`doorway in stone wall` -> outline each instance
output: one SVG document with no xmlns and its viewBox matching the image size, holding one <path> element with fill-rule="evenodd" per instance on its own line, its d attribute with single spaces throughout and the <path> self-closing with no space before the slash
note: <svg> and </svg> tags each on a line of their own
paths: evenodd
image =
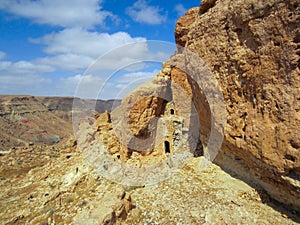
<svg viewBox="0 0 300 225">
<path fill-rule="evenodd" d="M 170 145 L 169 141 L 165 141 L 164 143 L 165 153 L 170 153 L 171 152 L 170 149 Z"/>
</svg>

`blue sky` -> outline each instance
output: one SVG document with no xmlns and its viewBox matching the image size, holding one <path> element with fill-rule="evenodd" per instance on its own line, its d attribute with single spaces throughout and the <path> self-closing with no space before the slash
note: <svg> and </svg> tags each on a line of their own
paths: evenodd
<svg viewBox="0 0 300 225">
<path fill-rule="evenodd" d="M 54 0 L 0 0 L 0 94 L 22 94 L 56 96 L 71 96 L 76 95 L 76 88 L 81 84 L 80 88 L 87 89 L 81 97 L 94 97 L 89 91 L 95 93 L 105 81 L 106 93 L 99 97 L 104 99 L 112 98 L 126 88 L 126 82 L 132 84 L 135 80 L 144 82 L 145 76 L 149 78 L 157 73 L 161 63 L 153 63 L 152 61 L 160 62 L 166 60 L 174 50 L 171 46 L 174 41 L 174 30 L 176 21 L 187 9 L 200 5 L 199 0 L 181 1 L 174 0 L 170 1 L 146 0 L 127 1 L 115 0 L 74 0 L 70 1 Z M 92 73 L 87 68 L 96 63 L 103 65 L 105 61 L 105 66 L 99 71 Z M 156 43 L 149 43 L 148 40 L 158 40 L 170 43 L 162 47 Z M 117 49 L 122 45 L 137 43 L 129 48 Z M 115 72 L 120 62 L 127 62 L 121 64 L 123 72 Z M 114 73 L 118 74 L 109 81 L 107 76 Z M 150 63 L 135 63 L 141 59 L 144 59 Z M 106 53 L 111 51 L 115 52 L 108 57 Z M 133 63 L 135 64 L 135 68 L 128 66 Z"/>
</svg>

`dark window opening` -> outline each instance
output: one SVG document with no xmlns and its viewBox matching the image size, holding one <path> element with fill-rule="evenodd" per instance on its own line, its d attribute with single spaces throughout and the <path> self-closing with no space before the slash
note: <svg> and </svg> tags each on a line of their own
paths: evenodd
<svg viewBox="0 0 300 225">
<path fill-rule="evenodd" d="M 170 143 L 167 141 L 164 142 L 165 149 L 165 153 L 170 153 Z"/>
<path fill-rule="evenodd" d="M 171 115 L 174 115 L 174 109 L 171 109 L 170 111 Z"/>
<path fill-rule="evenodd" d="M 193 153 L 194 157 L 199 157 L 204 155 L 204 151 L 202 143 L 200 139 L 199 138 L 197 145 L 195 149 L 192 153 Z"/>
</svg>

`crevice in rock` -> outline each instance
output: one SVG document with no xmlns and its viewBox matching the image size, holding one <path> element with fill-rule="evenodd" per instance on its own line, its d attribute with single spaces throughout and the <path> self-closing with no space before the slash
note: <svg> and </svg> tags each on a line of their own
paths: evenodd
<svg viewBox="0 0 300 225">
<path fill-rule="evenodd" d="M 296 162 L 296 158 L 293 156 L 289 154 L 286 154 L 285 157 L 287 160 L 294 162 Z"/>
<path fill-rule="evenodd" d="M 289 142 L 292 148 L 293 147 L 295 149 L 300 149 L 300 145 L 294 140 L 290 140 Z"/>
<path fill-rule="evenodd" d="M 195 150 L 193 151 L 195 152 L 192 152 L 194 157 L 200 157 L 204 155 L 204 150 L 201 140 L 199 139 Z"/>
<path fill-rule="evenodd" d="M 287 173 L 286 177 L 292 178 L 290 179 L 296 180 L 300 182 L 300 168 L 295 168 L 291 170 L 290 170 L 288 174 Z"/>
</svg>

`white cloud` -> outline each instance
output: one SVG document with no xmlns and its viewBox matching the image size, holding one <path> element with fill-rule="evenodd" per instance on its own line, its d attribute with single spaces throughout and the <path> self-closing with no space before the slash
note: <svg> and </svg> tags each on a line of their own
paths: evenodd
<svg viewBox="0 0 300 225">
<path fill-rule="evenodd" d="M 4 59 L 6 57 L 6 53 L 2 51 L 0 51 L 0 60 Z"/>
<path fill-rule="evenodd" d="M 144 70 L 147 66 L 147 61 L 153 62 L 157 61 L 160 68 L 160 63 L 168 59 L 170 55 L 174 53 L 175 45 L 162 42 L 149 42 L 145 39 L 139 37 L 135 38 L 126 33 L 119 32 L 114 34 L 106 34 L 88 31 L 74 28 L 75 29 L 66 29 L 60 32 L 51 34 L 41 38 L 32 40 L 34 43 L 46 45 L 44 50 L 49 55 L 29 61 L 20 61 L 14 62 L 6 60 L 0 60 L 0 82 L 2 85 L 0 88 L 0 93 L 5 94 L 20 94 L 25 93 L 35 95 L 74 95 L 77 85 L 81 83 L 79 97 L 95 98 L 100 88 L 110 75 L 121 72 L 123 76 L 117 79 L 107 81 L 104 92 L 99 96 L 104 99 L 118 97 L 122 97 L 130 90 L 156 74 L 158 71 L 146 72 L 135 72 Z M 58 75 L 68 77 L 61 79 L 57 79 Z M 84 76 L 77 73 L 84 73 L 92 75 Z M 69 72 L 78 74 L 71 77 Z M 102 57 L 97 58 L 100 54 Z"/>
<path fill-rule="evenodd" d="M 35 74 L 14 74 L 6 73 L 2 71 L 0 71 L 0 84 L 1 82 L 0 90 L 0 94 L 29 94 L 42 95 L 45 90 L 50 91 L 46 93 L 48 94 L 52 93 L 51 92 L 51 87 L 51 80 L 48 78 Z"/>
<path fill-rule="evenodd" d="M 44 44 L 48 46 L 43 50 L 49 54 L 73 54 L 84 55 L 89 56 L 94 58 L 98 57 L 111 50 L 117 47 L 130 43 L 142 41 L 146 41 L 146 39 L 139 37 L 135 38 L 131 37 L 128 33 L 122 32 L 118 32 L 113 34 L 93 32 L 78 28 L 71 28 L 69 29 L 65 29 L 57 33 L 48 34 L 41 38 L 37 39 L 30 39 L 31 42 L 39 44 Z"/>
<path fill-rule="evenodd" d="M 68 95 L 72 95 L 77 97 L 84 98 L 93 99 L 97 98 L 97 94 L 101 89 L 101 87 L 105 81 L 106 80 L 102 77 L 91 75 L 85 75 L 77 74 L 77 75 L 66 78 L 61 79 L 59 84 L 58 84 L 57 88 L 62 90 L 59 92 L 64 92 Z"/>
<path fill-rule="evenodd" d="M 154 53 L 150 52 L 148 44 L 145 40 L 142 42 L 137 42 L 122 46 L 111 51 L 96 60 L 89 70 L 94 73 L 102 72 L 103 70 L 107 70 L 114 71 L 122 69 L 133 71 L 143 68 L 141 61 L 149 60 L 153 60 L 155 59 L 159 60 Z M 134 64 L 139 63 L 139 66 Z"/>
<path fill-rule="evenodd" d="M 179 15 L 177 16 L 181 16 L 185 15 L 185 14 L 187 10 L 182 4 L 177 4 L 174 9 L 177 13 Z"/>
<path fill-rule="evenodd" d="M 54 71 L 55 69 L 52 67 L 47 65 L 37 64 L 27 61 L 19 61 L 15 62 L 7 61 L 0 61 L 0 84 L 1 82 L 0 91 L 1 94 L 22 94 L 35 93 L 37 94 L 42 92 L 46 86 L 47 88 L 51 82 L 51 80 L 45 76 L 41 75 L 42 74 Z"/>
<path fill-rule="evenodd" d="M 110 18 L 114 19 L 116 17 L 110 12 L 102 10 L 101 6 L 102 0 L 74 0 L 70 1 L 56 0 L 21 0 L 23 1 L 15 0 L 1 0 L 0 4 L 0 8 L 18 16 L 34 20 L 36 23 L 43 24 L 47 24 L 56 26 L 67 27 L 79 27 L 90 28 L 97 24 L 104 25 L 106 18 L 110 17 Z"/>
<path fill-rule="evenodd" d="M 155 76 L 159 71 L 160 70 L 156 69 L 150 72 L 146 71 L 147 72 L 141 71 L 131 73 L 127 73 L 120 77 L 117 81 L 118 83 L 127 84 L 132 82 L 137 81 L 141 79 L 149 79 Z"/>
<path fill-rule="evenodd" d="M 0 80 L 1 86 L 0 90 L 7 87 L 7 85 L 22 86 L 34 86 L 38 84 L 46 82 L 47 83 L 49 83 L 50 80 L 41 76 L 32 74 L 30 75 L 25 76 L 21 74 L 14 74 L 16 75 L 8 74 L 2 74 L 1 72 L 0 76 Z"/>
<path fill-rule="evenodd" d="M 67 78 L 61 79 L 60 84 L 57 86 L 60 88 L 66 93 L 75 95 L 76 97 L 92 99 L 96 98 L 107 99 L 118 99 L 122 98 L 131 91 L 138 86 L 153 78 L 158 72 L 156 68 L 155 70 L 149 72 L 143 71 L 132 73 L 126 73 L 116 78 L 113 77 L 109 79 L 105 76 L 100 76 L 92 74 L 84 75 L 79 74 Z"/>
<path fill-rule="evenodd" d="M 139 37 L 133 37 L 124 32 L 119 32 L 111 34 L 88 31 L 82 28 L 67 28 L 61 31 L 49 34 L 37 39 L 30 39 L 31 43 L 45 45 L 44 51 L 48 55 L 28 61 L 20 61 L 14 62 L 0 59 L 0 93 L 5 94 L 59 95 L 64 95 L 73 96 L 80 81 L 80 97 L 95 98 L 102 85 L 111 74 L 116 73 L 121 70 L 126 74 L 117 80 L 111 80 L 106 83 L 105 89 L 100 98 L 107 99 L 117 97 L 123 97 L 127 92 L 151 77 L 155 75 L 157 71 L 151 72 L 143 72 L 127 73 L 134 71 L 140 71 L 146 68 L 144 61 L 155 61 L 159 63 L 168 59 L 170 55 L 174 53 L 175 49 L 175 45 L 162 42 L 148 42 L 145 38 Z M 88 67 L 89 69 L 85 72 L 92 75 L 87 76 L 79 75 L 78 73 L 83 74 Z M 70 76 L 70 72 L 78 75 L 71 76 Z M 69 77 L 60 79 L 59 76 Z M 3 58 L 6 54 L 1 52 Z"/>
<path fill-rule="evenodd" d="M 129 7 L 126 9 L 126 13 L 135 21 L 140 23 L 144 23 L 152 25 L 157 25 L 162 23 L 166 21 L 167 18 L 166 14 L 160 14 L 162 13 L 162 9 L 156 6 L 149 6 L 145 0 L 138 0 L 132 5 L 134 6 Z"/>
<path fill-rule="evenodd" d="M 131 73 L 127 73 L 117 78 L 118 79 L 107 80 L 104 87 L 103 88 L 100 97 L 102 99 L 121 99 L 137 87 L 150 80 L 157 74 L 159 70 L 155 69 L 155 70 L 148 72 L 150 71 L 142 71 Z"/>
<path fill-rule="evenodd" d="M 44 52 L 50 55 L 48 56 L 34 60 L 35 63 L 44 65 L 48 65 L 56 68 L 79 73 L 79 70 L 86 69 L 94 62 L 98 59 L 95 68 L 107 69 L 114 70 L 125 64 L 129 64 L 141 59 L 149 59 L 154 57 L 149 51 L 146 39 L 141 37 L 132 37 L 127 33 L 123 32 L 119 32 L 112 34 L 93 32 L 78 28 L 74 28 L 70 29 L 65 29 L 59 32 L 50 34 L 38 39 L 29 39 L 33 43 L 46 45 Z M 101 58 L 104 54 L 106 56 Z"/>
<path fill-rule="evenodd" d="M 53 67 L 57 70 L 63 70 L 71 72 L 78 72 L 82 70 L 87 68 L 90 64 L 94 62 L 94 59 L 88 56 L 83 55 L 71 54 L 61 54 L 54 56 L 50 56 L 36 59 L 34 61 L 36 64 L 45 65 Z"/>
<path fill-rule="evenodd" d="M 12 64 L 12 62 L 8 61 L 0 61 L 0 71 L 3 70 L 5 70 L 9 68 Z"/>
<path fill-rule="evenodd" d="M 45 24 L 62 27 L 61 31 L 51 33 L 39 38 L 29 38 L 30 43 L 43 45 L 46 56 L 33 59 L 29 61 L 10 61 L 6 59 L 6 53 L 0 50 L 0 93 L 5 94 L 59 95 L 73 95 L 80 82 L 81 97 L 94 97 L 109 75 L 121 69 L 126 72 L 131 71 L 136 71 L 144 69 L 143 60 L 164 61 L 173 53 L 175 49 L 164 49 L 155 44 L 153 49 L 144 37 L 132 37 L 129 33 L 119 32 L 111 34 L 88 30 L 98 25 L 105 26 L 105 22 L 108 17 L 113 20 L 117 18 L 110 12 L 101 9 L 102 0 L 75 0 L 71 1 L 53 0 L 0 0 L 0 10 L 8 12 L 18 17 L 27 18 L 38 24 Z M 106 98 L 113 98 L 120 92 L 122 97 L 126 91 L 135 87 L 156 74 L 157 70 L 150 72 L 140 72 L 128 73 L 116 80 L 111 80 L 106 83 L 105 92 L 99 97 Z M 143 0 L 139 0 L 126 10 L 135 21 L 155 25 L 166 21 L 167 15 L 158 7 L 149 5 Z M 86 76 L 80 75 L 95 62 L 97 62 L 87 72 L 96 72 Z M 70 76 L 70 72 L 77 75 Z M 66 78 L 57 78 L 62 76 Z"/>
<path fill-rule="evenodd" d="M 156 46 L 155 52 L 151 52 L 149 48 L 149 44 L 145 38 L 139 37 L 132 37 L 127 33 L 123 32 L 119 32 L 112 34 L 93 32 L 78 28 L 74 28 L 72 29 L 65 29 L 59 32 L 50 34 L 38 39 L 30 39 L 30 41 L 34 43 L 47 45 L 44 50 L 49 56 L 37 59 L 34 62 L 73 72 L 79 73 L 81 69 L 87 69 L 93 62 L 97 62 L 93 67 L 94 70 L 116 70 L 125 65 L 126 66 L 141 60 L 149 60 L 166 61 L 175 49 L 163 49 L 163 45 L 164 44 L 153 43 L 152 45 Z M 157 50 L 157 46 L 162 47 Z"/>
<path fill-rule="evenodd" d="M 107 99 L 122 98 L 128 93 L 136 87 L 147 81 L 157 74 L 158 69 L 154 69 L 149 72 L 145 71 L 141 71 L 128 73 L 127 67 L 120 71 L 112 71 L 111 68 L 114 63 L 109 60 L 104 62 L 109 63 L 109 68 L 106 70 L 102 68 L 98 71 L 97 67 L 96 72 L 98 73 L 85 75 L 78 74 L 64 78 L 58 79 L 52 79 L 51 75 L 46 76 L 44 73 L 52 71 L 61 64 L 54 65 L 54 62 L 59 62 L 59 59 L 46 61 L 44 57 L 44 61 L 33 61 L 35 62 L 20 61 L 15 63 L 8 61 L 0 61 L 0 83 L 2 84 L 0 88 L 0 93 L 5 94 L 18 94 L 47 95 L 74 96 L 85 98 L 96 98 Z M 142 68 L 134 64 L 133 66 L 133 70 L 141 70 L 145 67 Z M 121 72 L 121 74 L 115 76 L 113 72 Z M 62 68 L 72 70 L 71 65 L 70 68 Z M 47 63 L 52 65 L 53 67 L 47 65 Z M 81 57 L 76 60 L 80 61 Z M 101 90 L 103 91 L 98 95 Z M 66 65 L 70 65 L 67 62 Z M 156 65 L 159 67 L 160 64 Z"/>
<path fill-rule="evenodd" d="M 38 64 L 33 63 L 28 61 L 20 61 L 16 62 L 4 61 L 0 61 L 0 71 L 5 73 L 14 74 L 20 74 L 24 75 L 29 74 L 36 74 L 50 72 L 54 71 L 54 68 L 48 65 Z"/>
</svg>

